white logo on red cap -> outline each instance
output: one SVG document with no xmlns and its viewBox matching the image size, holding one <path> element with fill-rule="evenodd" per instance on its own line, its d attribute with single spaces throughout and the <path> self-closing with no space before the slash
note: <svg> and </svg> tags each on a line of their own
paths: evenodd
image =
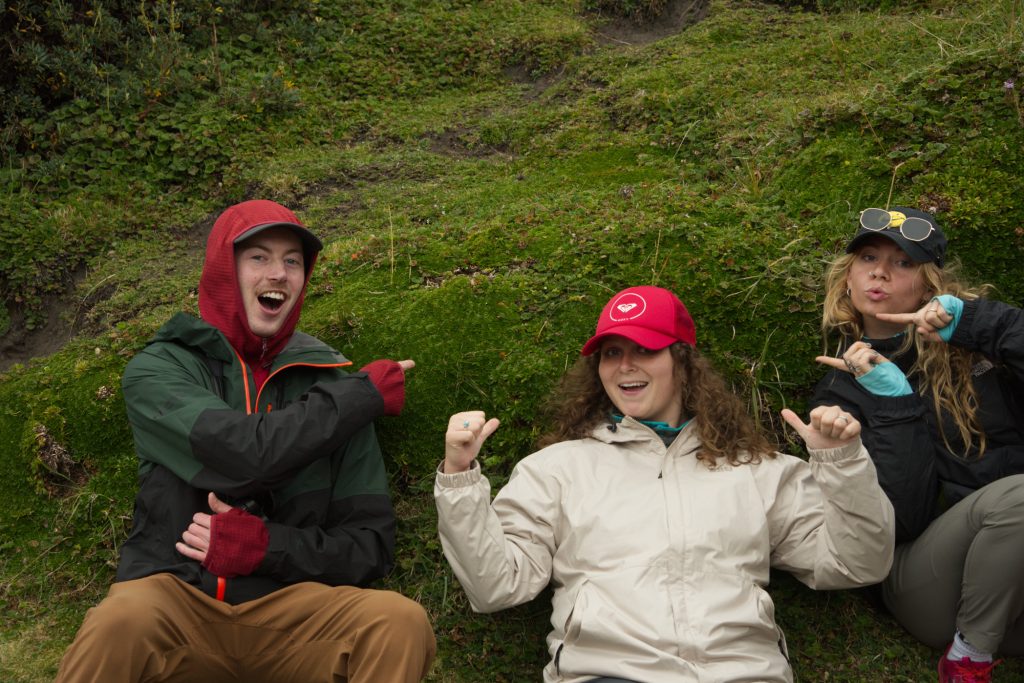
<svg viewBox="0 0 1024 683">
<path fill-rule="evenodd" d="M 629 292 L 621 296 L 611 307 L 609 313 L 609 317 L 616 322 L 622 322 L 640 317 L 646 311 L 646 302 L 643 297 L 633 292 Z"/>
</svg>

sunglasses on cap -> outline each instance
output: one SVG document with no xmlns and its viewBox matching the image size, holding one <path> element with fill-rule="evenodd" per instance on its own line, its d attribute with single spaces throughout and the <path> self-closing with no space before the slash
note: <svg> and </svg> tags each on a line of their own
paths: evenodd
<svg viewBox="0 0 1024 683">
<path fill-rule="evenodd" d="M 903 237 L 914 242 L 921 242 L 928 238 L 935 229 L 931 222 L 925 219 L 916 217 L 907 217 L 899 212 L 891 212 L 885 209 L 869 208 L 862 211 L 860 215 L 859 223 L 862 228 L 869 231 L 881 231 L 892 227 L 897 228 Z"/>
</svg>

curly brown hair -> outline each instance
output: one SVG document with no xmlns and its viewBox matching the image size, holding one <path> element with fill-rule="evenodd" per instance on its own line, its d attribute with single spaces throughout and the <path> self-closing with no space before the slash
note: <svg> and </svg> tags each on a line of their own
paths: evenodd
<svg viewBox="0 0 1024 683">
<path fill-rule="evenodd" d="M 725 381 L 697 349 L 687 344 L 676 342 L 669 347 L 674 361 L 674 373 L 680 384 L 685 415 L 691 416 L 702 442 L 697 458 L 713 469 L 718 458 L 723 458 L 731 465 L 760 462 L 762 457 L 775 458 L 777 448 L 758 423 L 750 416 L 742 402 L 730 389 Z M 547 403 L 547 413 L 554 427 L 539 439 L 538 445 L 542 447 L 563 441 L 585 438 L 600 424 L 608 421 L 616 408 L 603 388 L 598 372 L 600 352 L 587 356 L 581 356 L 563 377 Z"/>
</svg>

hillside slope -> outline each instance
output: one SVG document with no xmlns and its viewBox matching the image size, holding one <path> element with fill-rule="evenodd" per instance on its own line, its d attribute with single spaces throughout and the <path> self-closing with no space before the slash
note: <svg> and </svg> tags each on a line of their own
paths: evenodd
<svg viewBox="0 0 1024 683">
<path fill-rule="evenodd" d="M 28 142 L 7 160 L 0 206 L 0 276 L 10 297 L 2 328 L 15 335 L 21 325 L 46 330 L 48 305 L 66 311 L 52 323 L 75 333 L 58 351 L 7 368 L 0 384 L 0 681 L 49 681 L 86 608 L 104 595 L 130 518 L 136 465 L 118 381 L 126 361 L 173 311 L 196 311 L 195 292 L 205 234 L 220 209 L 245 198 L 272 198 L 294 208 L 328 245 L 314 275 L 301 327 L 342 350 L 358 365 L 378 357 L 415 358 L 404 416 L 379 423 L 400 519 L 399 566 L 385 584 L 422 601 L 435 621 L 440 650 L 432 680 L 466 683 L 539 680 L 549 610 L 545 598 L 497 615 L 473 615 L 441 554 L 430 492 L 448 413 L 478 407 L 504 421 L 482 460 L 497 486 L 538 437 L 540 400 L 578 352 L 608 294 L 630 284 L 660 284 L 678 292 L 697 321 L 698 344 L 784 439 L 776 414 L 783 405 L 800 409 L 821 370 L 812 362 L 823 346 L 818 327 L 823 264 L 845 243 L 860 208 L 906 203 L 937 213 L 969 277 L 997 285 L 999 298 L 1019 304 L 1024 300 L 1024 118 L 1018 92 L 1024 84 L 1024 9 L 1020 0 L 914 3 L 909 8 L 824 14 L 753 1 L 717 1 L 671 26 L 611 23 L 567 0 L 321 2 L 260 4 L 260 13 L 238 15 L 230 33 L 200 24 L 182 41 L 173 23 L 154 30 L 172 67 L 135 98 L 78 99 L 23 127 Z M 780 574 L 771 587 L 799 681 L 930 681 L 936 653 L 916 644 L 861 592 L 813 593 Z M 1013 661 L 1002 666 L 1000 681 L 1024 680 L 1024 667 Z M 31 355 L 29 336 L 10 347 L 12 359 Z"/>
</svg>

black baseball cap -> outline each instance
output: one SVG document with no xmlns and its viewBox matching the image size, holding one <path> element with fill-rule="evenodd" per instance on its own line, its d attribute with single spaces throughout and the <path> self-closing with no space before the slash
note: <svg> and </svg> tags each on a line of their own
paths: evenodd
<svg viewBox="0 0 1024 683">
<path fill-rule="evenodd" d="M 893 207 L 888 210 L 891 220 L 890 224 L 883 229 L 873 230 L 863 227 L 863 223 L 859 221 L 857 232 L 846 248 L 846 253 L 853 253 L 871 237 L 878 236 L 890 239 L 914 261 L 918 263 L 931 262 L 942 268 L 948 241 L 933 215 L 916 209 L 905 207 Z M 917 241 L 909 239 L 901 232 L 900 228 L 906 218 L 917 218 L 928 222 L 932 229 L 924 239 Z"/>
</svg>

